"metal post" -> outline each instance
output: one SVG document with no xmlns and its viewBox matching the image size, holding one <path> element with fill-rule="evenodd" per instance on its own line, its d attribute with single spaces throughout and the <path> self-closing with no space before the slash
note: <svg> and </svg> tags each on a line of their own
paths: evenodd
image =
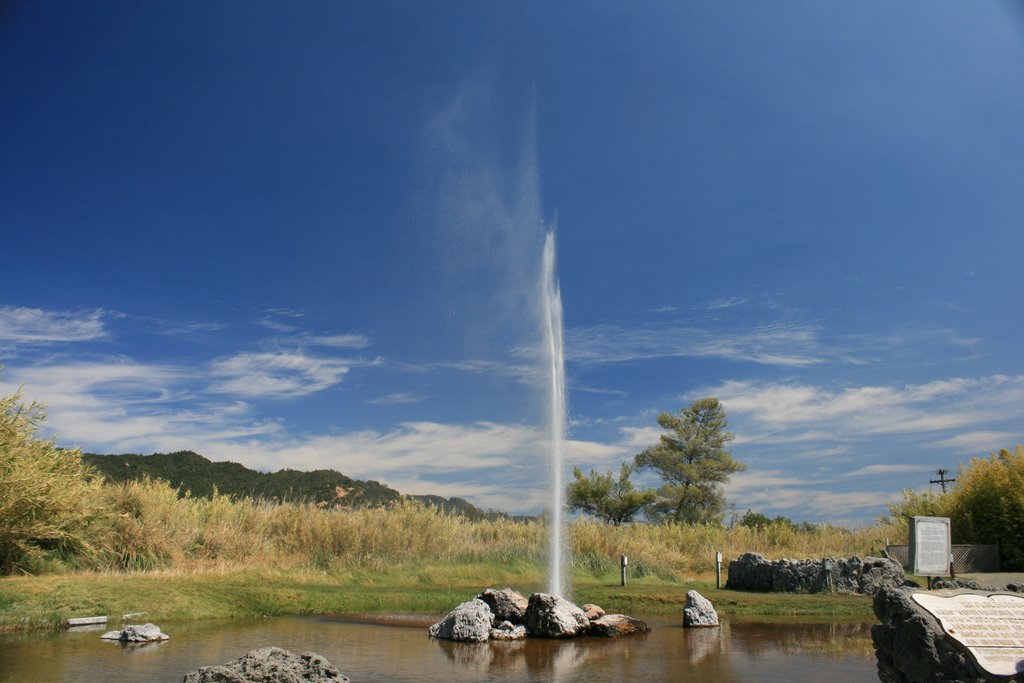
<svg viewBox="0 0 1024 683">
<path fill-rule="evenodd" d="M 620 564 L 621 586 L 626 586 L 626 568 L 628 563 L 628 559 L 626 555 L 620 555 Z"/>
<path fill-rule="evenodd" d="M 716 553 L 716 588 L 721 590 L 721 580 L 722 558 L 722 554 L 720 551 Z"/>
</svg>

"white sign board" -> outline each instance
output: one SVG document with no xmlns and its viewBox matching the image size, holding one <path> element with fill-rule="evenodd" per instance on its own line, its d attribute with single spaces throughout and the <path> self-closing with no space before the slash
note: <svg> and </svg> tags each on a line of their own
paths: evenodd
<svg viewBox="0 0 1024 683">
<path fill-rule="evenodd" d="M 969 594 L 946 596 L 924 593 L 913 593 L 912 598 L 939 621 L 945 633 L 964 646 L 979 667 L 991 674 L 1002 676 L 1011 676 L 1024 672 L 1024 597 L 998 594 L 985 595 Z"/>
<path fill-rule="evenodd" d="M 951 562 L 951 538 L 949 518 L 916 516 L 912 518 L 910 526 L 909 567 L 910 572 L 922 576 L 948 576 Z"/>
</svg>

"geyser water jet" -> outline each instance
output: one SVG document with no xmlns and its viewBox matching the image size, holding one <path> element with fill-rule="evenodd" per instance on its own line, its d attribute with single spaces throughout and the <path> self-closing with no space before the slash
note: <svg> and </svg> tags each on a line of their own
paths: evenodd
<svg viewBox="0 0 1024 683">
<path fill-rule="evenodd" d="M 567 586 L 563 573 L 564 545 L 563 532 L 564 524 L 563 457 L 567 412 L 564 375 L 563 320 L 562 305 L 559 286 L 556 277 L 554 232 L 549 232 L 546 237 L 543 253 L 542 284 L 542 309 L 545 325 L 545 337 L 548 360 L 549 402 L 549 445 L 551 489 L 549 520 L 549 554 L 548 593 L 567 597 Z"/>
</svg>

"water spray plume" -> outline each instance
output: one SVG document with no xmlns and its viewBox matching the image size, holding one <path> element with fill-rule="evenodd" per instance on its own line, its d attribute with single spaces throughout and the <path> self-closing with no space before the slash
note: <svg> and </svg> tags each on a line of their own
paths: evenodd
<svg viewBox="0 0 1024 683">
<path fill-rule="evenodd" d="M 563 573 L 564 545 L 563 534 L 564 526 L 563 513 L 564 509 L 562 473 L 567 411 L 564 374 L 563 319 L 561 296 L 555 273 L 555 243 L 554 232 L 549 232 L 546 237 L 543 255 L 542 283 L 543 309 L 545 324 L 547 354 L 549 363 L 549 420 L 551 487 L 549 527 L 549 559 L 548 592 L 555 595 L 567 596 L 567 587 Z"/>
</svg>

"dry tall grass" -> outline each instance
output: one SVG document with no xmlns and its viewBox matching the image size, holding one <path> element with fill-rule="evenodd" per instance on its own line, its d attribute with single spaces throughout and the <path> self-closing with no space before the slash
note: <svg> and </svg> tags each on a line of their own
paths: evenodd
<svg viewBox="0 0 1024 683">
<path fill-rule="evenodd" d="M 323 508 L 313 504 L 261 502 L 216 495 L 211 499 L 183 497 L 163 482 L 147 481 L 102 486 L 100 507 L 110 511 L 104 523 L 94 526 L 94 545 L 101 550 L 96 568 L 110 570 L 202 570 L 216 567 L 297 565 L 321 570 L 354 568 L 380 570 L 414 564 L 423 565 L 482 563 L 498 566 L 541 566 L 546 558 L 546 530 L 541 522 L 473 521 L 410 501 L 387 508 Z M 633 576 L 652 575 L 668 580 L 706 576 L 714 571 L 714 553 L 721 550 L 727 561 L 749 550 L 771 557 L 813 557 L 876 553 L 891 529 L 876 526 L 855 531 L 829 526 L 804 531 L 776 523 L 763 528 L 637 524 L 617 527 L 580 519 L 570 525 L 569 536 L 575 570 L 597 575 L 616 571 L 619 554 L 629 555 Z"/>
</svg>

